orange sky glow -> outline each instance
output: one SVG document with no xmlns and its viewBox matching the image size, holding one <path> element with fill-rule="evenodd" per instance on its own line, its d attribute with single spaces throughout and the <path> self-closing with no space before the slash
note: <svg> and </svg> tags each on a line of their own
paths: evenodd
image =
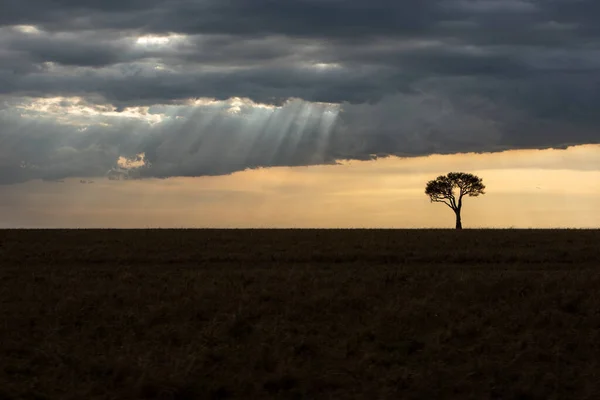
<svg viewBox="0 0 600 400">
<path fill-rule="evenodd" d="M 399 159 L 393 157 L 369 161 L 342 162 L 338 165 L 280 168 L 249 170 L 225 176 L 114 181 L 103 178 L 82 185 L 79 179 L 67 179 L 63 183 L 34 181 L 21 184 L 0 186 L 0 227 L 71 228 L 275 228 L 453 228 L 452 212 L 443 204 L 431 204 L 424 192 L 425 183 L 439 175 L 452 171 L 471 172 L 481 177 L 488 188 L 485 196 L 467 199 L 463 211 L 463 226 L 474 228 L 600 228 L 600 145 L 584 145 L 561 150 L 524 150 L 487 154 L 462 154 Z"/>
</svg>

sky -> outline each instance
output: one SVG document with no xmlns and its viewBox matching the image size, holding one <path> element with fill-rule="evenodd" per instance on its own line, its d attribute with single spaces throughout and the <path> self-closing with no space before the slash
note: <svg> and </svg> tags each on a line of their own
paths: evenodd
<svg viewBox="0 0 600 400">
<path fill-rule="evenodd" d="M 453 215 L 443 204 L 431 204 L 424 192 L 426 181 L 451 171 L 475 172 L 488 187 L 485 196 L 467 199 L 463 215 L 464 227 L 600 227 L 600 70 L 600 2 L 594 0 L 121 0 L 0 0 L 0 227 L 390 227 L 394 228 L 453 227 Z"/>
</svg>

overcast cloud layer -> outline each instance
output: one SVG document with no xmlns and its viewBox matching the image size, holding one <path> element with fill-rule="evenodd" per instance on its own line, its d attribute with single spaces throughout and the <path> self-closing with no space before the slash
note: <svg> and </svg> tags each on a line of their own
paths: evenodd
<svg viewBox="0 0 600 400">
<path fill-rule="evenodd" d="M 556 147 L 599 142 L 600 136 L 600 3 L 596 0 L 215 0 L 26 0 L 0 0 L 0 185 L 36 179 L 107 176 L 117 178 L 219 175 L 255 167 L 333 163 L 341 159 L 364 159 L 388 155 L 410 156 L 437 153 Z"/>
</svg>

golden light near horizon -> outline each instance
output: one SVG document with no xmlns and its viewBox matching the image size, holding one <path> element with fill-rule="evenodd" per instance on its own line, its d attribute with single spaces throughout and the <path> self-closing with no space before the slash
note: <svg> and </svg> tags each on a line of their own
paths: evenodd
<svg viewBox="0 0 600 400">
<path fill-rule="evenodd" d="M 412 158 L 389 158 L 305 167 L 283 167 L 248 170 L 224 176 L 116 181 L 96 179 L 94 184 L 81 185 L 75 178 L 62 183 L 32 182 L 0 188 L 0 213 L 7 216 L 2 224 L 11 226 L 64 227 L 178 227 L 264 228 L 273 227 L 294 228 L 453 228 L 453 218 L 445 206 L 430 203 L 424 192 L 425 183 L 438 175 L 453 171 L 467 170 L 481 177 L 487 186 L 486 195 L 466 200 L 463 212 L 464 228 L 600 228 L 600 146 L 588 145 L 561 150 L 524 150 L 499 153 L 443 155 Z M 583 171 L 581 161 L 587 157 L 589 166 Z M 123 166 L 128 167 L 126 160 L 122 160 Z"/>
</svg>

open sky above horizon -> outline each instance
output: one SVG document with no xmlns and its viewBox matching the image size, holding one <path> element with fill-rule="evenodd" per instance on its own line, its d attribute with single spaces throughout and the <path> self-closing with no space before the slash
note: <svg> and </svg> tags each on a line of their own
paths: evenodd
<svg viewBox="0 0 600 400">
<path fill-rule="evenodd" d="M 86 0 L 82 1 L 0 0 L 0 228 L 27 227 L 346 227 L 453 227 L 453 215 L 443 204 L 431 204 L 423 192 L 426 181 L 451 171 L 473 172 L 483 178 L 488 194 L 466 200 L 462 219 L 465 227 L 600 228 L 600 24 L 600 3 L 596 0 L 257 0 Z"/>
</svg>

